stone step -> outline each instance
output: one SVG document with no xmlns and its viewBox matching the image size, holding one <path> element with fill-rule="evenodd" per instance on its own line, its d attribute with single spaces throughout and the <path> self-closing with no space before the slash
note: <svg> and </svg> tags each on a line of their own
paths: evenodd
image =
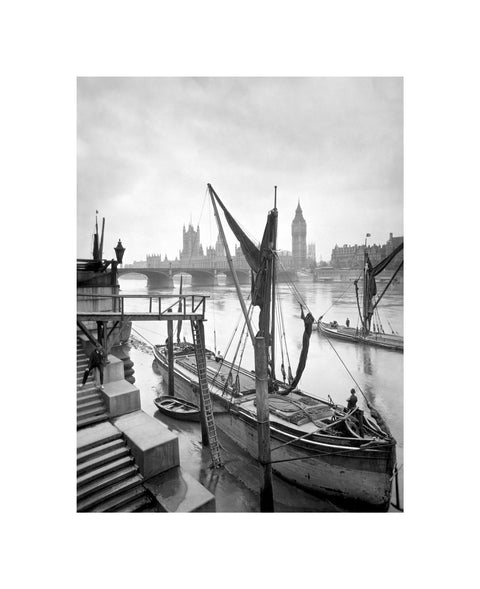
<svg viewBox="0 0 480 589">
<path fill-rule="evenodd" d="M 81 408 L 83 407 L 77 409 L 77 418 L 82 418 L 99 414 L 99 413 L 106 412 L 105 407 L 101 404 L 96 404 L 98 405 L 91 408 L 85 408 L 87 409 Z"/>
<path fill-rule="evenodd" d="M 123 438 L 119 438 L 114 440 L 95 446 L 85 451 L 77 452 L 77 465 L 81 464 L 94 458 L 110 452 L 117 449 L 126 447 Z"/>
<path fill-rule="evenodd" d="M 101 401 L 103 401 L 102 397 L 98 391 L 95 391 L 88 395 L 85 395 L 79 398 L 77 396 L 77 408 L 81 406 L 83 406 L 91 402 L 96 400 Z"/>
<path fill-rule="evenodd" d="M 77 499 L 77 511 L 79 512 L 91 510 L 94 507 L 98 506 L 103 502 L 114 497 L 114 496 L 130 489 L 136 487 L 142 483 L 142 477 L 138 475 L 134 475 L 119 481 L 111 485 L 92 493 L 91 495 L 79 500 Z"/>
<path fill-rule="evenodd" d="M 122 506 L 127 505 L 132 502 L 144 497 L 145 496 L 149 497 L 145 489 L 141 484 L 137 484 L 137 485 L 102 502 L 90 510 L 93 512 L 101 512 L 122 511 Z"/>
<path fill-rule="evenodd" d="M 108 475 L 117 473 L 132 466 L 133 461 L 127 451 L 127 455 L 115 460 L 94 468 L 88 472 L 86 472 L 80 476 L 77 475 L 77 490 L 81 491 L 86 486 L 90 485 Z"/>
<path fill-rule="evenodd" d="M 85 388 L 90 386 L 91 388 L 92 386 L 96 387 L 95 380 L 92 374 L 90 374 L 82 388 L 80 388 L 80 384 L 81 386 L 83 379 L 83 375 L 79 378 L 77 378 L 77 391 L 81 391 Z"/>
<path fill-rule="evenodd" d="M 111 462 L 129 455 L 129 449 L 124 445 L 104 453 L 77 464 L 77 477 L 82 476 L 88 472 L 99 468 Z"/>
<path fill-rule="evenodd" d="M 109 416 L 106 412 L 102 414 L 100 414 L 88 417 L 77 418 L 77 430 L 92 425 L 108 420 Z"/>
<path fill-rule="evenodd" d="M 137 474 L 137 470 L 135 466 L 129 466 L 111 473 L 109 473 L 102 477 L 92 481 L 88 484 L 83 485 L 82 487 L 77 489 L 77 500 L 82 500 L 89 495 L 115 484 L 125 479 L 133 476 Z"/>
<path fill-rule="evenodd" d="M 111 423 L 107 422 L 106 423 L 98 424 L 89 428 L 85 429 L 81 432 L 77 432 L 77 456 L 91 449 L 103 446 L 104 445 L 115 440 L 123 439 L 122 433 L 114 426 Z"/>
<path fill-rule="evenodd" d="M 152 507 L 152 501 L 150 497 L 146 494 L 131 502 L 125 505 L 119 509 L 115 509 L 115 511 L 130 513 L 135 512 L 142 512 L 145 508 Z"/>
<path fill-rule="evenodd" d="M 97 386 L 92 383 L 89 383 L 88 380 L 84 388 L 80 389 L 77 390 L 77 400 L 81 399 L 95 392 L 99 393 L 98 388 Z"/>
<path fill-rule="evenodd" d="M 79 406 L 77 402 L 77 415 L 83 414 L 87 411 L 95 409 L 102 411 L 105 411 L 106 409 L 102 399 L 97 397 L 92 400 L 86 403 L 82 403 Z"/>
</svg>

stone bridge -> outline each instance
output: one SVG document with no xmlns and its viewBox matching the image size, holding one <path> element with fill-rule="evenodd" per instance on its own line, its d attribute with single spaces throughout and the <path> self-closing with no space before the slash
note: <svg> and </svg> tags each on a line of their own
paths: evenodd
<svg viewBox="0 0 480 589">
<path fill-rule="evenodd" d="M 226 277 L 226 284 L 230 285 L 234 284 L 231 270 L 225 261 L 225 264 L 217 263 L 215 268 L 198 266 L 192 267 L 186 266 L 176 266 L 172 265 L 159 268 L 118 268 L 117 272 L 119 276 L 125 276 L 125 274 L 141 274 L 147 278 L 147 285 L 152 288 L 173 288 L 173 277 L 182 274 L 189 274 L 192 278 L 192 286 L 216 286 L 218 283 L 218 276 L 223 275 Z M 240 284 L 250 284 L 250 270 L 246 264 L 239 267 L 235 266 L 235 270 Z M 278 282 L 294 282 L 297 277 L 294 270 L 279 270 L 277 272 L 277 278 Z"/>
<path fill-rule="evenodd" d="M 218 275 L 226 275 L 226 284 L 233 284 L 232 274 L 230 270 L 222 268 L 178 267 L 172 265 L 171 267 L 147 268 L 148 267 L 141 268 L 137 267 L 131 268 L 119 268 L 117 271 L 119 276 L 134 273 L 146 276 L 147 280 L 147 285 L 152 288 L 173 288 L 173 279 L 174 275 L 187 274 L 191 276 L 192 286 L 214 286 L 218 284 Z M 241 284 L 250 284 L 250 270 L 247 268 L 235 268 L 238 279 Z"/>
</svg>

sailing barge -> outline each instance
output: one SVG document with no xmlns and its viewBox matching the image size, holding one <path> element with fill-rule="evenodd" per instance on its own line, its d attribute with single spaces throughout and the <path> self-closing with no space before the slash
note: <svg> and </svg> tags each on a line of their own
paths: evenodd
<svg viewBox="0 0 480 589">
<path fill-rule="evenodd" d="M 262 244 L 259 248 L 250 241 L 233 219 L 210 185 L 208 185 L 215 211 L 217 203 L 221 206 L 229 224 L 240 243 L 245 256 L 253 270 L 252 304 L 260 306 L 260 335 L 269 334 L 266 347 L 270 367 L 269 388 L 270 433 L 272 470 L 290 482 L 311 492 L 346 500 L 360 509 L 385 510 L 389 508 L 395 463 L 395 441 L 378 414 L 374 410 L 370 416 L 356 408 L 349 411 L 342 406 L 306 393 L 297 387 L 305 365 L 309 339 L 314 321 L 311 315 L 303 316 L 305 327 L 303 347 L 295 378 L 287 384 L 274 377 L 274 360 L 272 308 L 274 300 L 277 209 L 270 210 Z M 206 373 L 215 416 L 215 426 L 254 458 L 258 457 L 256 396 L 254 372 L 215 356 L 215 352 L 206 349 Z M 177 342 L 173 350 L 175 385 L 175 395 L 200 406 L 197 366 L 193 344 Z M 169 372 L 167 345 L 157 345 L 153 347 L 155 367 L 166 380 Z"/>
<path fill-rule="evenodd" d="M 358 280 L 354 282 L 360 327 L 355 328 L 348 326 L 339 325 L 337 321 L 323 322 L 320 317 L 316 325 L 323 335 L 337 339 L 404 352 L 404 337 L 395 333 L 385 333 L 378 318 L 376 327 L 373 320 L 374 314 L 378 314 L 378 306 L 384 295 L 403 266 L 403 260 L 399 265 L 391 278 L 380 295 L 377 297 L 377 287 L 375 277 L 383 271 L 403 249 L 403 242 L 388 256 L 373 267 L 368 255 L 365 239 L 363 279 L 363 294 L 362 309 L 360 306 Z"/>
</svg>

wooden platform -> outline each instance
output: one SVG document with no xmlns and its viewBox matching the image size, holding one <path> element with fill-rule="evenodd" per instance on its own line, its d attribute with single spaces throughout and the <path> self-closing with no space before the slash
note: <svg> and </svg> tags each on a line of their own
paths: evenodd
<svg viewBox="0 0 480 589">
<path fill-rule="evenodd" d="M 174 312 L 170 313 L 146 312 L 132 312 L 124 313 L 112 311 L 79 311 L 77 314 L 77 319 L 83 321 L 109 321 L 113 320 L 130 321 L 166 321 L 171 320 L 176 321 L 180 320 L 184 321 L 197 320 L 204 320 L 204 315 L 201 313 L 190 314 L 186 313 L 178 313 Z"/>
</svg>

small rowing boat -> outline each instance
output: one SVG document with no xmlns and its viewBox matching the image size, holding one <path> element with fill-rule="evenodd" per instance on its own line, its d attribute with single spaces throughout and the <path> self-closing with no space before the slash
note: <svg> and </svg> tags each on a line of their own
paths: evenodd
<svg viewBox="0 0 480 589">
<path fill-rule="evenodd" d="M 186 421 L 200 421 L 200 409 L 194 404 L 178 398 L 170 396 L 163 396 L 155 399 L 154 402 L 160 412 L 170 417 Z"/>
</svg>

